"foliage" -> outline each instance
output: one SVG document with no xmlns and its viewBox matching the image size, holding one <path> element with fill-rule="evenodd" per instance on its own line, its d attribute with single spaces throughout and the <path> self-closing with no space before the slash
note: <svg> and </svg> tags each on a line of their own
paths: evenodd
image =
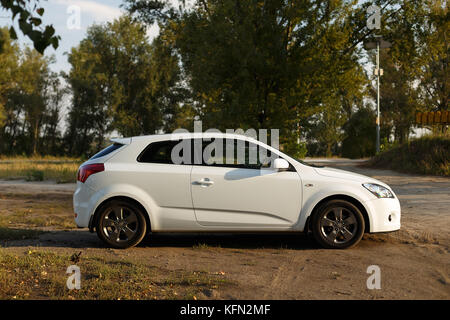
<svg viewBox="0 0 450 320">
<path fill-rule="evenodd" d="M 63 90 L 60 86 L 58 75 L 50 71 L 49 66 L 52 62 L 52 58 L 44 57 L 36 51 L 29 48 L 19 49 L 17 45 L 12 43 L 7 31 L 3 28 L 0 32 L 4 41 L 4 50 L 0 57 L 0 72 L 0 104 L 4 108 L 3 124 L 0 128 L 0 153 L 17 154 L 27 153 L 32 154 L 51 151 L 56 152 L 58 135 L 59 112 Z"/>
<path fill-rule="evenodd" d="M 39 53 L 43 54 L 46 48 L 51 45 L 56 49 L 59 45 L 60 36 L 55 35 L 55 30 L 52 25 L 48 25 L 42 28 L 42 17 L 44 13 L 45 9 L 39 6 L 39 0 L 0 0 L 0 6 L 12 13 L 12 20 L 14 21 L 17 16 L 18 18 L 18 25 L 23 34 L 29 38 L 33 43 L 34 47 Z M 17 40 L 17 33 L 14 27 L 12 25 L 9 30 L 12 39 Z"/>
<path fill-rule="evenodd" d="M 163 128 L 165 118 L 169 118 L 173 110 L 177 108 L 178 94 L 176 85 L 179 80 L 179 68 L 177 59 L 171 49 L 159 38 L 150 44 L 146 36 L 145 29 L 141 24 L 134 22 L 128 17 L 124 16 L 113 22 L 102 25 L 95 25 L 89 28 L 86 38 L 70 53 L 69 58 L 72 68 L 66 78 L 70 85 L 73 93 L 72 102 L 68 118 L 69 126 L 66 134 L 67 152 L 72 155 L 81 155 L 87 151 L 92 153 L 102 148 L 105 136 L 114 129 L 121 135 L 128 136 L 154 133 Z"/>
<path fill-rule="evenodd" d="M 317 131 L 305 132 L 326 144 L 330 153 L 331 145 L 340 139 L 339 128 L 345 121 L 340 115 L 352 108 L 355 100 L 361 99 L 366 83 L 365 76 L 358 62 L 360 51 L 356 45 L 359 40 L 355 24 L 361 24 L 360 18 L 355 20 L 352 14 L 357 7 L 347 1 L 259 1 L 209 0 L 196 2 L 192 10 L 174 9 L 160 1 L 127 1 L 127 9 L 142 21 L 149 23 L 157 20 L 165 31 L 172 35 L 173 45 L 180 54 L 198 117 L 203 121 L 205 126 L 223 130 L 227 128 L 279 128 L 283 144 L 291 144 L 299 138 L 297 127 L 304 124 L 303 129 L 318 128 L 317 122 L 333 119 L 332 134 L 316 135 Z M 326 114 L 325 119 L 313 117 L 319 113 Z M 319 126 L 329 128 L 325 121 Z"/>
<path fill-rule="evenodd" d="M 342 142 L 342 156 L 350 158 L 360 158 L 372 156 L 375 154 L 376 127 L 375 122 L 376 116 L 373 110 L 368 107 L 364 107 L 354 113 L 343 127 L 345 133 L 345 137 Z"/>
<path fill-rule="evenodd" d="M 299 157 L 310 155 L 361 157 L 373 154 L 374 134 L 373 103 L 376 98 L 375 82 L 371 71 L 366 74 L 365 67 L 375 64 L 374 52 L 363 50 L 362 42 L 373 40 L 374 31 L 366 29 L 367 7 L 374 2 L 382 8 L 382 36 L 392 43 L 392 48 L 381 50 L 381 68 L 385 69 L 381 81 L 381 133 L 383 150 L 406 143 L 414 129 L 414 115 L 416 111 L 448 110 L 448 2 L 441 0 L 375 0 L 370 2 L 339 0 L 266 0 L 196 0 L 189 6 L 173 7 L 168 0 L 125 0 L 124 7 L 129 14 L 109 23 L 91 26 L 83 40 L 68 55 L 72 69 L 64 76 L 68 87 L 48 68 L 53 61 L 28 48 L 19 48 L 7 29 L 0 30 L 0 154 L 66 154 L 85 157 L 103 147 L 109 135 L 129 136 L 172 131 L 181 127 L 192 130 L 194 120 L 203 120 L 203 129 L 280 129 L 280 148 Z M 2 0 L 1 5 L 19 4 L 16 15 L 23 24 L 32 23 L 32 33 L 39 20 L 31 20 L 38 7 L 26 8 L 31 1 L 21 0 Z M 145 30 L 155 22 L 160 26 L 160 34 L 150 43 Z M 63 117 L 63 103 L 67 93 L 71 98 L 67 119 Z M 22 8 L 31 13 L 22 17 Z M 50 30 L 46 36 L 56 37 Z"/>
<path fill-rule="evenodd" d="M 282 151 L 286 153 L 288 155 L 296 159 L 301 159 L 305 157 L 307 153 L 307 146 L 305 142 L 303 142 L 294 140 L 292 141 L 288 141 L 284 144 L 284 148 Z"/>
<path fill-rule="evenodd" d="M 427 174 L 447 176 L 450 176 L 450 138 L 447 136 L 426 136 L 397 146 L 374 157 L 370 162 L 370 166 L 380 168 L 387 168 L 409 173 Z"/>
<path fill-rule="evenodd" d="M 382 32 L 384 37 L 392 43 L 392 47 L 387 50 L 382 50 L 380 59 L 384 74 L 381 78 L 381 111 L 382 119 L 381 126 L 385 128 L 385 137 L 389 140 L 392 132 L 397 143 L 406 142 L 413 128 L 415 112 L 419 110 L 435 111 L 440 110 L 448 110 L 449 93 L 448 72 L 448 42 L 445 37 L 449 30 L 448 7 L 445 1 L 395 1 L 399 4 L 388 7 L 384 16 L 390 16 L 389 20 L 385 21 Z M 372 97 L 376 98 L 376 90 L 372 88 Z M 375 56 L 371 55 L 372 62 L 375 63 Z"/>
</svg>

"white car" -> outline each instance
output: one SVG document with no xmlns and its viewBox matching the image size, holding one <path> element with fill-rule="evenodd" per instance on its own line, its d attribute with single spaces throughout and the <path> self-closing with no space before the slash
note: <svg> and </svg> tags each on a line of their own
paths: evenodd
<svg viewBox="0 0 450 320">
<path fill-rule="evenodd" d="M 369 177 L 341 170 L 310 165 L 295 159 L 257 140 L 242 135 L 218 133 L 182 133 L 174 134 L 143 136 L 119 139 L 112 139 L 113 144 L 83 163 L 78 171 L 77 186 L 74 196 L 75 221 L 79 228 L 87 227 L 111 247 L 126 248 L 137 245 L 148 233 L 171 232 L 310 232 L 319 244 L 327 248 L 348 248 L 358 243 L 365 232 L 386 232 L 399 230 L 401 212 L 399 202 L 391 188 L 382 182 Z"/>
</svg>

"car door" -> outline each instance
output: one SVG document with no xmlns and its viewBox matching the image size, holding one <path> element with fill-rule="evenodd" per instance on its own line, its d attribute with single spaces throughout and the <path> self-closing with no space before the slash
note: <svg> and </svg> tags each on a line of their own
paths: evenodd
<svg viewBox="0 0 450 320">
<path fill-rule="evenodd" d="M 212 154 L 209 159 L 205 159 L 209 147 L 203 143 L 203 159 L 202 164 L 194 164 L 191 173 L 191 187 L 193 204 L 196 218 L 199 224 L 206 226 L 222 227 L 224 229 L 284 229 L 297 222 L 301 208 L 301 200 L 302 192 L 300 175 L 292 168 L 285 171 L 277 171 L 270 168 L 269 164 L 265 164 L 258 158 L 256 163 L 250 163 L 250 154 L 256 148 L 264 152 L 269 152 L 260 146 L 248 141 L 227 139 L 223 144 L 222 155 Z M 226 150 L 231 145 L 235 145 L 232 154 Z M 243 154 L 245 158 L 243 162 L 241 158 Z M 217 163 L 219 159 L 225 159 L 221 162 Z"/>
</svg>

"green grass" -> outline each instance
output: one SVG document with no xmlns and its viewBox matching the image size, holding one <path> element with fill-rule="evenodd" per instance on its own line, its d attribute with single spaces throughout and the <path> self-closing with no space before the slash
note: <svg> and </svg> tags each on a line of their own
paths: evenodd
<svg viewBox="0 0 450 320">
<path fill-rule="evenodd" d="M 209 249 L 209 245 L 205 243 L 200 243 L 193 245 L 193 249 Z"/>
<path fill-rule="evenodd" d="M 450 176 L 450 138 L 445 136 L 426 136 L 421 138 L 412 140 L 410 142 L 397 146 L 374 157 L 370 160 L 368 165 L 371 167 L 391 169 L 406 173 L 427 174 L 431 175 Z"/>
<path fill-rule="evenodd" d="M 79 166 L 83 161 L 81 159 L 46 157 L 34 157 L 26 158 L 22 157 L 6 158 L 0 158 L 0 179 L 6 179 L 10 180 L 19 179 L 24 179 L 28 181 L 39 181 L 50 180 L 62 183 L 75 182 L 76 178 L 76 174 Z"/>
<path fill-rule="evenodd" d="M 156 266 L 111 257 L 85 256 L 81 255 L 81 259 L 75 264 L 80 268 L 81 276 L 81 288 L 77 290 L 68 290 L 66 284 L 68 275 L 66 273 L 67 267 L 73 264 L 70 260 L 70 255 L 59 254 L 47 251 L 29 250 L 21 254 L 12 254 L 0 248 L 0 299 L 140 299 L 189 299 L 199 297 L 204 290 L 210 290 L 233 284 L 222 275 L 217 275 L 205 272 L 191 272 L 180 270 L 171 270 Z"/>
</svg>

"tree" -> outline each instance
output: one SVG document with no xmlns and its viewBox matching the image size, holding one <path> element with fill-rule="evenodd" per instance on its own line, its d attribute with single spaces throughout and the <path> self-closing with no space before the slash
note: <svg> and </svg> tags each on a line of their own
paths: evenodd
<svg viewBox="0 0 450 320">
<path fill-rule="evenodd" d="M 103 145 L 106 134 L 114 130 L 125 136 L 156 133 L 171 121 L 170 116 L 178 107 L 178 92 L 179 70 L 178 61 L 172 48 L 166 46 L 160 38 L 155 39 L 153 43 L 149 44 L 143 24 L 132 22 L 131 17 L 123 16 L 114 22 L 90 27 L 86 38 L 70 53 L 69 58 L 72 68 L 67 78 L 73 92 L 72 105 L 68 117 L 69 127 L 66 137 L 69 153 L 76 155 L 100 149 Z"/>
<path fill-rule="evenodd" d="M 7 101 L 7 97 L 6 92 L 11 89 L 15 85 L 13 80 L 15 71 L 17 69 L 18 61 L 18 46 L 12 43 L 8 30 L 5 28 L 0 28 L 0 46 L 1 44 L 0 53 L 0 127 L 1 129 L 6 119 L 6 114 L 5 105 Z"/>
<path fill-rule="evenodd" d="M 46 58 L 36 51 L 26 47 L 22 51 L 10 37 L 7 29 L 3 27 L 0 31 L 0 37 L 3 41 L 3 49 L 0 55 L 0 110 L 4 110 L 0 115 L 3 120 L 0 126 L 0 153 L 19 154 L 36 154 L 44 151 L 53 153 L 57 152 L 58 146 L 54 144 L 49 150 L 48 143 L 56 143 L 57 130 L 49 137 L 50 127 L 55 128 L 55 124 L 50 123 L 58 121 L 48 115 L 59 113 L 63 91 L 59 82 L 57 74 L 50 71 L 49 66 L 53 61 L 52 57 Z M 44 138 L 46 143 L 43 143 Z"/>
<path fill-rule="evenodd" d="M 62 155 L 64 151 L 62 144 L 62 132 L 60 126 L 60 124 L 63 119 L 60 111 L 63 109 L 63 103 L 64 99 L 68 93 L 68 88 L 62 86 L 60 77 L 53 73 L 48 78 L 46 97 L 46 109 L 42 116 L 41 137 L 39 147 L 40 153 L 43 154 Z"/>
<path fill-rule="evenodd" d="M 21 64 L 18 77 L 20 81 L 16 95 L 20 100 L 16 101 L 22 106 L 24 112 L 25 122 L 28 130 L 29 138 L 29 154 L 37 154 L 38 142 L 43 119 L 47 106 L 47 100 L 48 80 L 50 76 L 49 61 L 33 50 L 26 48 L 23 53 L 22 63 Z"/>
<path fill-rule="evenodd" d="M 448 71 L 448 45 L 446 38 L 449 29 L 448 10 L 445 1 L 421 1 L 411 0 L 391 2 L 383 16 L 390 17 L 383 22 L 382 36 L 392 42 L 392 47 L 388 50 L 382 50 L 381 57 L 381 66 L 384 70 L 384 74 L 381 78 L 381 129 L 388 135 L 384 138 L 389 140 L 392 133 L 396 142 L 402 143 L 407 141 L 413 129 L 416 112 L 426 110 L 435 111 L 448 109 L 449 92 Z M 376 98 L 376 92 L 374 87 L 371 92 L 374 99 Z M 375 61 L 374 55 L 370 58 Z"/>
<path fill-rule="evenodd" d="M 448 6 L 446 1 L 438 0 L 432 1 L 425 1 L 425 20 L 418 35 L 418 40 L 420 44 L 419 55 L 420 67 L 420 94 L 424 104 L 429 110 L 436 111 L 448 110 L 449 106 L 450 90 L 448 63 L 449 46 L 447 37 L 450 28 L 450 21 L 448 18 Z"/>
<path fill-rule="evenodd" d="M 281 130 L 282 144 L 289 145 L 299 137 L 298 125 L 308 121 L 311 116 L 329 110 L 338 110 L 326 113 L 336 124 L 344 122 L 340 120 L 341 108 L 352 109 L 354 100 L 362 99 L 364 86 L 367 80 L 358 64 L 359 50 L 357 46 L 360 36 L 355 30 L 355 21 L 361 25 L 361 18 L 356 19 L 351 15 L 354 5 L 346 1 L 288 1 L 280 0 L 264 1 L 209 0 L 195 2 L 191 10 L 177 10 L 160 1 L 126 1 L 126 8 L 140 20 L 150 24 L 157 20 L 164 31 L 172 35 L 169 40 L 179 54 L 197 116 L 204 122 L 204 126 L 221 129 L 232 128 L 277 128 Z M 344 104 L 337 108 L 335 104 Z"/>
<path fill-rule="evenodd" d="M 411 75 L 405 67 L 403 63 L 393 61 L 392 56 L 387 52 L 382 52 L 380 59 L 383 63 L 384 74 L 381 78 L 380 91 L 380 110 L 382 117 L 381 126 L 393 129 L 394 139 L 400 143 L 406 142 L 411 132 L 415 117 L 416 110 L 420 107 L 418 97 L 417 87 L 414 83 L 415 77 Z M 373 96 L 377 95 L 374 88 L 372 91 Z"/>
<path fill-rule="evenodd" d="M 343 127 L 345 133 L 345 137 L 342 142 L 342 156 L 350 158 L 360 158 L 372 156 L 375 154 L 375 145 L 376 133 L 375 118 L 376 120 L 375 112 L 368 106 L 364 106 L 354 113 Z"/>
<path fill-rule="evenodd" d="M 18 15 L 18 21 L 19 27 L 23 34 L 29 38 L 33 43 L 34 47 L 42 55 L 46 48 L 51 45 L 56 49 L 59 44 L 60 37 L 55 34 L 55 30 L 52 25 L 48 25 L 43 28 L 41 27 L 42 23 L 41 17 L 43 16 L 45 9 L 39 6 L 39 0 L 0 0 L 0 6 L 12 13 L 13 22 Z M 9 31 L 12 39 L 17 40 L 17 34 L 15 28 L 12 26 Z"/>
</svg>

